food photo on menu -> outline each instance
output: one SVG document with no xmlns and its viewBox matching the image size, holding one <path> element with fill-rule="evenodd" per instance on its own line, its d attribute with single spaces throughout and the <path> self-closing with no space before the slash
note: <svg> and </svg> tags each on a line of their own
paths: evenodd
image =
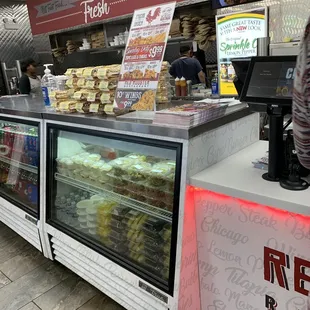
<svg viewBox="0 0 310 310">
<path fill-rule="evenodd" d="M 227 7 L 232 6 L 249 3 L 258 1 L 262 1 L 260 0 L 212 0 L 212 9 L 219 9 Z"/>
</svg>

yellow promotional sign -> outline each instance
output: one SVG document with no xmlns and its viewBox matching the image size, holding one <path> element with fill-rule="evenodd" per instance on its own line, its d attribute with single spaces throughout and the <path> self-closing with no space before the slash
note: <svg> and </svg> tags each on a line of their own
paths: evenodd
<svg viewBox="0 0 310 310">
<path fill-rule="evenodd" d="M 229 15 L 216 16 L 217 32 L 217 47 L 218 61 L 219 83 L 219 91 L 220 95 L 224 95 L 233 96 L 238 94 L 234 86 L 233 81 L 235 77 L 235 71 L 232 65 L 231 59 L 252 57 L 257 55 L 257 39 L 263 37 L 267 36 L 267 20 L 266 8 L 263 8 Z"/>
</svg>

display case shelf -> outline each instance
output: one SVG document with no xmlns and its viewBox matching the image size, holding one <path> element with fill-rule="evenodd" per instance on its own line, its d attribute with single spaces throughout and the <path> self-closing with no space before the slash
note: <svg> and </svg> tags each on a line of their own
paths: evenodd
<svg viewBox="0 0 310 310">
<path fill-rule="evenodd" d="M 21 169 L 32 173 L 37 174 L 38 173 L 38 169 L 37 167 L 22 163 L 16 160 L 9 158 L 1 156 L 0 157 L 0 162 L 2 162 L 7 164 Z"/>
<path fill-rule="evenodd" d="M 173 222 L 172 221 L 172 212 L 167 211 L 133 199 L 124 196 L 108 190 L 104 188 L 98 187 L 94 185 L 86 183 L 87 182 L 77 180 L 67 176 L 57 173 L 55 175 L 55 180 L 69 185 L 92 193 L 101 195 L 116 202 L 121 203 L 129 207 L 138 211 L 163 220 L 169 223 Z"/>
</svg>

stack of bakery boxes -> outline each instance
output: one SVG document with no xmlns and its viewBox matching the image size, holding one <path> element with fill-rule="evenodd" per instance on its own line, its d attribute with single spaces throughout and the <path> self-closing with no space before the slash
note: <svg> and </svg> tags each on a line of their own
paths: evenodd
<svg viewBox="0 0 310 310">
<path fill-rule="evenodd" d="M 53 93 L 52 100 L 53 105 L 58 112 L 67 113 L 91 113 L 100 115 L 109 114 L 114 115 L 113 108 L 113 104 L 120 71 L 120 65 L 111 65 L 109 66 L 92 67 L 73 69 L 68 69 L 65 74 L 68 78 L 66 85 L 68 89 L 64 91 L 58 91 Z"/>
</svg>

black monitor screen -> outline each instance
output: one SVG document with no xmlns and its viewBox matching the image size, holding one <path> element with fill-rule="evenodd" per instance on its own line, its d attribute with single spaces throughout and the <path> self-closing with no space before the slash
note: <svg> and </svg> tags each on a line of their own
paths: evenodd
<svg viewBox="0 0 310 310">
<path fill-rule="evenodd" d="M 296 61 L 296 57 L 292 56 L 280 56 L 276 57 L 253 57 L 250 66 L 247 76 L 245 86 L 242 93 L 241 100 L 251 102 L 272 103 L 272 102 L 279 103 L 289 103 L 292 99 L 294 83 Z"/>
<path fill-rule="evenodd" d="M 236 76 L 239 80 L 240 82 L 244 83 L 246 78 L 251 59 L 249 58 L 245 58 L 247 59 L 234 59 L 232 60 L 232 64 L 234 68 Z"/>
<path fill-rule="evenodd" d="M 219 9 L 231 6 L 243 4 L 259 1 L 262 1 L 260 0 L 212 0 L 212 9 Z"/>
</svg>

